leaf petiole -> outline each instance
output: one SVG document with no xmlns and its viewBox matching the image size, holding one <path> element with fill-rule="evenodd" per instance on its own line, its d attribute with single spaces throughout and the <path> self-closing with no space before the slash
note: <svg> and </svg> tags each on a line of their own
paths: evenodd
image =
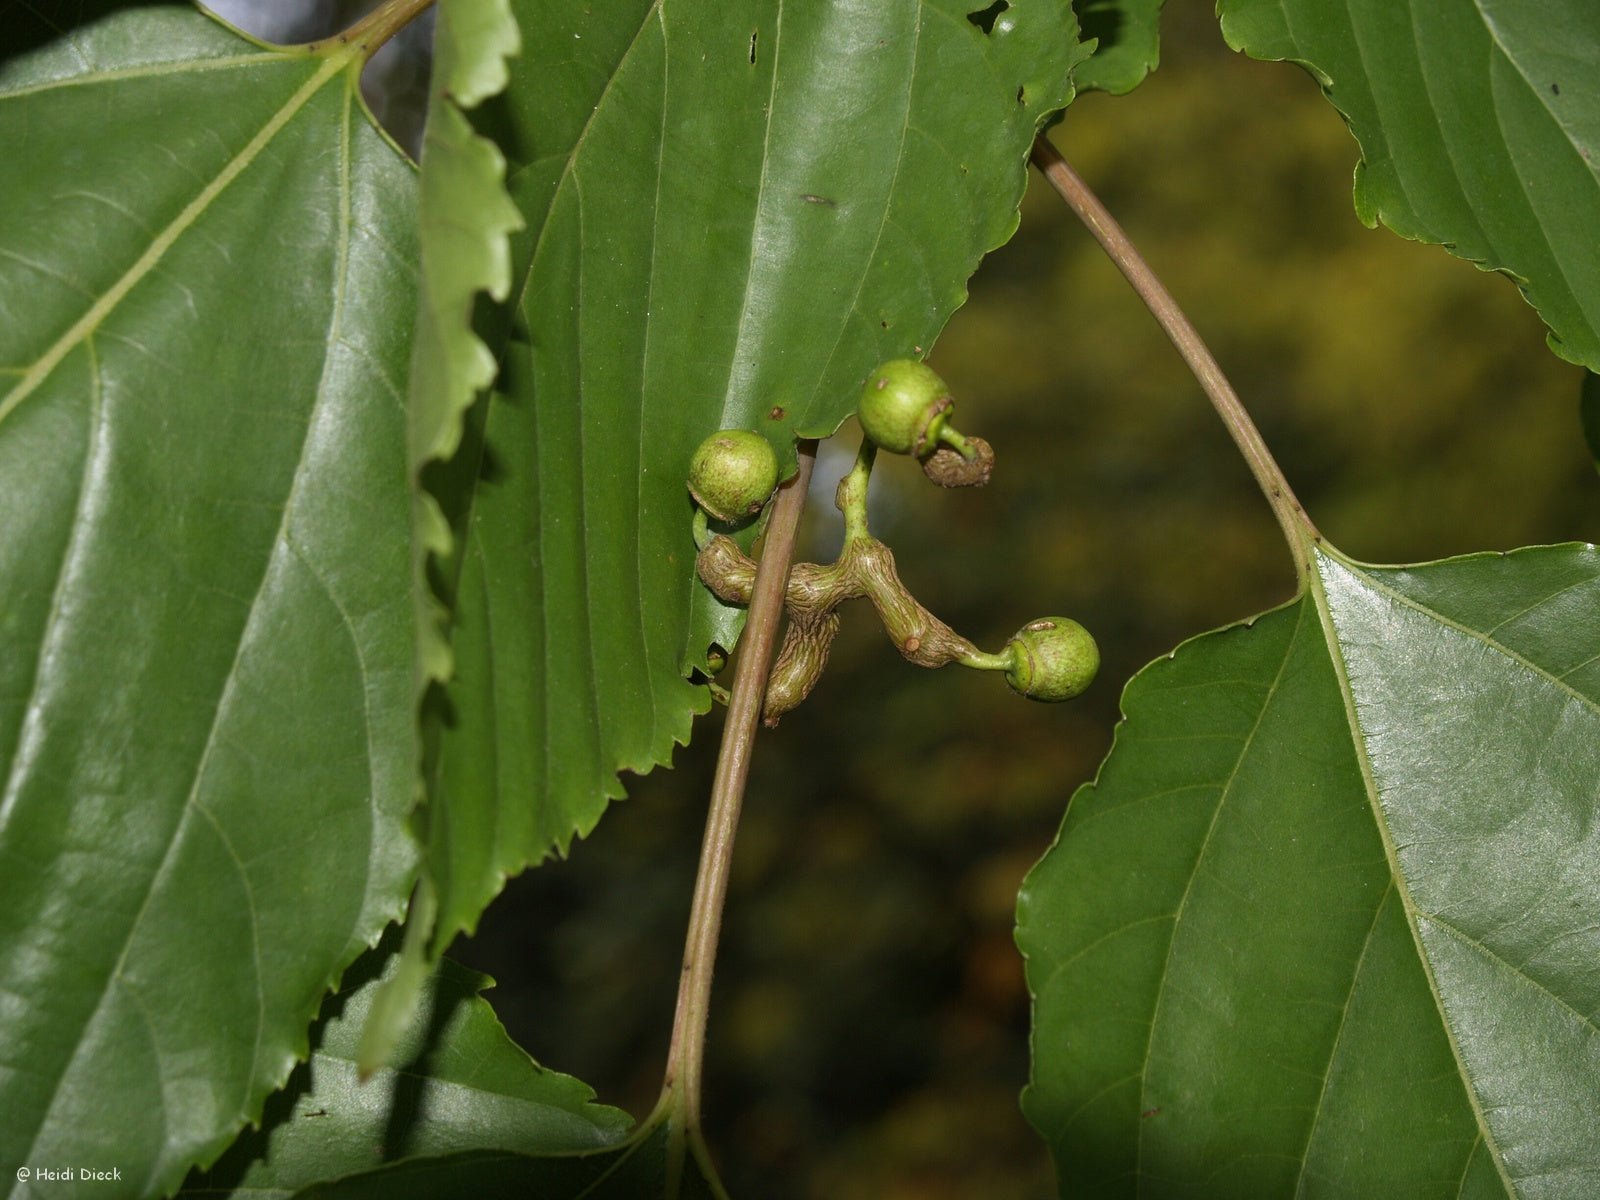
<svg viewBox="0 0 1600 1200">
<path fill-rule="evenodd" d="M 1295 495 L 1255 425 L 1198 332 L 1108 210 L 1042 133 L 1034 141 L 1030 159 L 1117 266 L 1177 349 L 1227 428 L 1277 519 L 1295 563 L 1299 581 L 1304 588 L 1313 574 L 1313 548 L 1323 540 Z"/>
<path fill-rule="evenodd" d="M 386 0 L 353 25 L 329 38 L 309 44 L 306 48 L 310 52 L 330 55 L 348 47 L 364 61 L 369 59 L 402 29 L 433 4 L 436 0 Z"/>
</svg>

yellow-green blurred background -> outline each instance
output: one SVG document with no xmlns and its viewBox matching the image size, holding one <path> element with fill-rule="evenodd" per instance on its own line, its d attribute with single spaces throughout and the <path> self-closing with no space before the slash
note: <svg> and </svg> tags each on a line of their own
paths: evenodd
<svg viewBox="0 0 1600 1200">
<path fill-rule="evenodd" d="M 708 1133 L 734 1196 L 844 1200 L 1043 1197 L 1053 1193 L 1051 1164 L 1015 1105 L 1027 1075 L 1028 1000 L 1011 934 L 1015 890 L 1109 744 L 1122 685 L 1137 668 L 1187 638 L 1289 599 L 1293 573 L 1273 521 L 1213 412 L 1125 283 L 1050 192 L 1032 184 L 1017 238 L 986 262 L 932 356 L 958 396 L 958 425 L 993 442 L 999 466 L 987 490 L 938 492 L 906 461 L 886 460 L 874 477 L 873 521 L 922 601 L 988 649 L 1040 614 L 1077 616 L 1098 636 L 1105 663 L 1095 688 L 1075 704 L 1045 707 L 1012 696 L 997 676 L 911 668 L 889 647 L 864 604 L 850 605 L 829 672 L 810 700 L 759 741 L 737 856 L 711 1020 Z M 1171 0 L 1160 70 L 1129 97 L 1080 97 L 1053 137 L 1124 224 L 1212 345 L 1318 526 L 1349 555 L 1387 563 L 1597 536 L 1600 487 L 1577 423 L 1578 370 L 1548 353 L 1541 324 L 1508 280 L 1358 222 L 1349 199 L 1357 147 L 1309 77 L 1290 65 L 1253 63 L 1227 51 L 1204 0 Z M 630 794 L 569 857 L 516 879 L 457 956 L 499 978 L 489 997 L 513 1033 L 540 1061 L 594 1084 L 603 1099 L 642 1115 L 656 1098 L 720 716 L 713 714 L 669 770 L 630 782 Z M 853 423 L 825 447 L 803 557 L 830 559 L 840 535 L 827 497 L 856 446 Z"/>
</svg>

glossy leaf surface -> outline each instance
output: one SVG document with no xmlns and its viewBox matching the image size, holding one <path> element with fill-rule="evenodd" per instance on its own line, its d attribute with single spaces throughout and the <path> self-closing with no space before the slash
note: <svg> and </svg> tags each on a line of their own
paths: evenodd
<svg viewBox="0 0 1600 1200">
<path fill-rule="evenodd" d="M 1200 637 L 1138 675 L 1124 697 L 1125 722 L 1097 781 L 1075 796 L 1057 844 L 1028 878 L 1020 900 L 1018 933 L 1035 999 L 1034 1076 L 1023 1106 L 1054 1148 L 1064 1196 L 1230 1196 L 1587 1197 L 1600 1181 L 1600 873 L 1600 555 L 1589 545 L 1463 558 L 1409 569 L 1363 568 L 1320 553 L 1314 593 L 1251 624 Z"/>
<path fill-rule="evenodd" d="M 1443 244 L 1460 256 L 1511 275 L 1552 329 L 1552 346 L 1565 358 L 1600 370 L 1600 96 L 1593 84 L 1600 44 L 1600 7 L 1587 0 L 1222 0 L 1219 9 L 1227 41 L 1255 57 L 1299 61 L 1310 67 L 1362 146 L 1355 195 L 1357 212 L 1370 226 L 1380 221 L 1407 238 Z"/>
<path fill-rule="evenodd" d="M 47 1194 L 15 1179 L 19 1164 L 101 1164 L 122 1174 L 95 1195 L 152 1196 L 174 1187 L 192 1163 L 215 1157 L 306 1051 L 306 1025 L 340 972 L 402 909 L 415 854 L 403 820 L 412 797 L 411 630 L 403 409 L 414 292 L 413 177 L 361 112 L 352 59 L 265 50 L 192 11 L 148 6 L 78 30 L 0 69 L 0 144 L 5 145 L 6 202 L 0 206 L 0 867 L 0 1153 L 6 1194 Z"/>
<path fill-rule="evenodd" d="M 369 1170 L 402 1158 L 486 1149 L 510 1150 L 528 1154 L 591 1151 L 618 1140 L 632 1123 L 625 1113 L 592 1103 L 593 1093 L 575 1079 L 539 1068 L 509 1037 L 480 993 L 489 980 L 444 959 L 424 988 L 425 999 L 396 1048 L 396 1068 L 379 1071 L 364 1083 L 359 1080 L 356 1059 L 359 1037 L 380 983 L 376 972 L 385 959 L 375 951 L 356 965 L 346 989 L 326 1002 L 321 1020 L 313 1030 L 314 1052 L 269 1104 L 262 1129 L 244 1135 L 211 1170 L 191 1178 L 182 1196 L 286 1197 L 311 1184 Z"/>
<path fill-rule="evenodd" d="M 504 878 L 591 827 L 622 788 L 617 773 L 663 763 L 709 697 L 683 677 L 713 642 L 732 642 L 738 614 L 718 606 L 693 578 L 687 467 L 694 446 L 717 427 L 759 428 L 792 465 L 795 434 L 828 434 L 851 412 L 860 383 L 879 359 L 924 350 L 957 303 L 980 256 L 1014 230 L 1027 149 L 1039 120 L 1066 102 L 1078 49 L 1066 0 L 1027 0 L 1010 6 L 1011 24 L 985 35 L 960 3 L 748 4 L 740 9 L 694 0 L 575 6 L 517 2 L 524 48 L 506 93 L 479 120 L 508 156 L 510 191 L 529 228 L 515 241 L 512 321 L 495 392 L 472 413 L 463 453 L 433 482 L 462 552 L 441 574 L 453 611 L 457 676 L 448 693 L 430 819 L 442 938 L 471 925 Z"/>
</svg>

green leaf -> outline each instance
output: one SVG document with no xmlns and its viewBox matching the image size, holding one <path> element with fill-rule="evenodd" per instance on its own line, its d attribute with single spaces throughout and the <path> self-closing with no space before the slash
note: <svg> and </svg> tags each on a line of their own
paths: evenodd
<svg viewBox="0 0 1600 1200">
<path fill-rule="evenodd" d="M 452 667 L 446 624 L 448 615 L 432 584 L 434 562 L 448 559 L 454 548 L 448 521 L 421 480 L 426 470 L 457 452 L 464 415 L 479 392 L 494 382 L 496 357 L 474 328 L 474 313 L 482 295 L 504 302 L 511 284 L 508 235 L 524 224 L 504 191 L 505 159 L 493 143 L 475 134 L 465 112 L 501 91 L 506 81 L 506 58 L 518 52 L 519 33 L 505 0 L 444 0 L 437 9 L 434 62 L 420 173 L 421 283 L 412 353 L 407 433 L 413 484 L 412 592 L 416 633 L 416 691 L 426 746 L 436 741 L 434 708 L 423 702 L 430 688 L 449 679 Z M 407 920 L 412 924 L 402 951 L 407 965 L 392 978 L 374 1012 L 361 1057 L 367 1071 L 390 1060 L 394 1039 L 407 1023 L 433 953 L 431 942 L 438 890 L 431 875 L 420 885 Z M 425 800 L 427 763 L 421 762 L 417 782 L 418 801 Z"/>
<path fill-rule="evenodd" d="M 1600 107 L 1600 92 L 1592 85 L 1600 44 L 1600 6 L 1581 0 L 1221 0 L 1222 27 L 1229 44 L 1258 58 L 1291 60 L 1305 64 L 1346 119 L 1362 150 L 1355 191 L 1356 211 L 1369 226 L 1381 221 L 1406 238 L 1444 244 L 1452 253 L 1511 276 L 1552 329 L 1551 347 L 1564 358 L 1600 370 Z"/>
<path fill-rule="evenodd" d="M 1054 1149 L 1064 1194 L 1102 1196 L 1592 1197 L 1600 1180 L 1600 872 L 1600 554 L 1590 545 L 1461 558 L 1413 568 L 1364 568 L 1319 551 L 1313 593 L 1248 625 L 1203 636 L 1137 675 L 1124 696 L 1125 721 L 1097 781 L 1074 797 L 1059 839 L 1023 885 L 1018 934 L 1035 1000 L 1034 1073 L 1023 1107 Z"/>
<path fill-rule="evenodd" d="M 665 1200 L 728 1200 L 700 1137 L 683 1132 L 660 1114 L 645 1123 L 624 1146 L 599 1152 L 540 1157 L 484 1152 L 414 1159 L 298 1192 L 296 1200 L 434 1200 L 441 1196 L 470 1196 L 478 1200 Z"/>
<path fill-rule="evenodd" d="M 1028 146 L 1040 121 L 1068 100 L 1071 66 L 1082 56 L 1067 0 L 1022 0 L 989 35 L 968 20 L 966 3 L 882 3 L 855 9 L 753 2 L 738 19 L 708 0 L 541 6 L 516 3 L 525 45 L 506 94 L 480 118 L 508 155 L 511 192 L 529 227 L 514 247 L 514 312 L 496 392 L 471 414 L 468 441 L 436 488 L 463 550 L 443 584 L 453 604 L 456 665 L 432 790 L 431 863 L 440 884 L 440 940 L 472 926 L 505 877 L 590 829 L 622 789 L 618 771 L 645 771 L 666 760 L 710 699 L 683 677 L 713 642 L 731 643 L 738 620 L 694 581 L 687 471 L 693 448 L 717 427 L 759 428 L 791 464 L 793 436 L 830 434 L 851 410 L 861 381 L 879 360 L 928 348 L 983 253 L 1014 231 Z"/>
<path fill-rule="evenodd" d="M 1075 69 L 1072 81 L 1077 92 L 1102 91 L 1118 95 L 1129 92 L 1157 67 L 1159 60 L 1159 19 L 1164 0 L 1074 0 L 1073 7 L 1085 41 L 1093 39 L 1096 43 L 1092 57 Z"/>
<path fill-rule="evenodd" d="M 504 191 L 505 160 L 494 143 L 475 134 L 464 112 L 505 88 L 507 58 L 518 52 L 519 34 L 506 0 L 443 0 L 438 4 L 428 118 L 422 146 L 419 197 L 421 278 L 416 335 L 413 345 L 408 431 L 413 470 L 419 473 L 431 462 L 450 458 L 459 446 L 462 418 L 478 391 L 492 384 L 497 368 L 494 354 L 473 329 L 473 314 L 480 292 L 503 302 L 511 285 L 508 235 L 522 227 L 523 221 Z M 419 486 L 415 522 L 420 684 L 449 678 L 448 642 L 438 625 L 441 617 L 426 578 L 427 554 L 449 555 L 449 529 L 431 496 Z"/>
<path fill-rule="evenodd" d="M 313 1183 L 366 1171 L 398 1159 L 476 1150 L 507 1150 L 530 1154 L 591 1151 L 618 1141 L 632 1123 L 624 1112 L 592 1103 L 593 1092 L 575 1079 L 540 1068 L 511 1040 L 479 993 L 493 981 L 444 959 L 428 978 L 424 1002 L 396 1046 L 398 1066 L 360 1082 L 357 1061 L 359 1035 L 382 984 L 400 966 L 400 956 L 374 951 L 357 963 L 340 994 L 329 998 L 312 1036 L 316 1050 L 268 1104 L 262 1128 L 240 1138 L 211 1170 L 191 1176 L 182 1196 L 286 1197 Z"/>
<path fill-rule="evenodd" d="M 415 774 L 403 402 L 414 294 L 413 177 L 361 110 L 354 53 L 264 50 L 191 11 L 148 6 L 77 30 L 0 68 L 0 133 L 7 183 L 0 227 L 0 823 L 0 1157 L 8 1190 L 20 1164 L 116 1165 L 125 1195 L 159 1195 L 221 1150 L 306 1052 L 306 1026 L 341 971 L 402 909 L 416 854 L 404 826 Z"/>
</svg>

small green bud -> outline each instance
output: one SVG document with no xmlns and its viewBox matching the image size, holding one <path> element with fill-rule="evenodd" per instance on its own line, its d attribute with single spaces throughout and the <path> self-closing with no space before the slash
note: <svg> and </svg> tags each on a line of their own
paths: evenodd
<svg viewBox="0 0 1600 1200">
<path fill-rule="evenodd" d="M 1049 617 L 1030 622 L 1015 634 L 1002 652 L 1013 660 L 1004 677 L 1012 689 L 1025 696 L 1039 701 L 1060 701 L 1070 699 L 1082 693 L 1094 679 L 1099 665 L 1099 652 L 1094 639 L 1078 622 L 1062 617 Z"/>
<path fill-rule="evenodd" d="M 943 380 L 924 363 L 909 359 L 895 359 L 882 364 L 867 378 L 858 405 L 858 416 L 864 432 L 880 449 L 921 457 L 933 451 L 939 443 L 940 433 L 953 411 L 953 401 Z"/>
<path fill-rule="evenodd" d="M 697 448 L 691 461 L 688 486 L 696 502 L 712 517 L 724 523 L 737 523 L 760 512 L 776 488 L 779 468 L 776 455 L 769 442 L 758 433 L 745 430 L 723 430 L 709 436 Z"/>
</svg>

